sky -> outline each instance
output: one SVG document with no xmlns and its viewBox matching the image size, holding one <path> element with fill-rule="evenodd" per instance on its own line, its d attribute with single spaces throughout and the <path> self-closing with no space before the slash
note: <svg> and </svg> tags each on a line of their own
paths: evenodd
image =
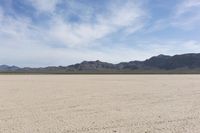
<svg viewBox="0 0 200 133">
<path fill-rule="evenodd" d="M 200 0 L 0 0 L 0 64 L 15 65 L 23 67 L 28 66 L 35 67 L 67 65 L 77 63 L 86 60 L 99 60 L 107 62 L 116 63 L 135 60 L 144 60 L 152 56 L 163 54 L 170 55 L 188 53 L 196 53 L 200 52 Z"/>
</svg>

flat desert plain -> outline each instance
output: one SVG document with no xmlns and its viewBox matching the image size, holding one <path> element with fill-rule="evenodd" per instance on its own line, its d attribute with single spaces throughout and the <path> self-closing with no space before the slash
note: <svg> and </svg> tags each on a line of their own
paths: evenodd
<svg viewBox="0 0 200 133">
<path fill-rule="evenodd" d="M 0 75 L 0 133 L 200 133 L 200 75 Z"/>
</svg>

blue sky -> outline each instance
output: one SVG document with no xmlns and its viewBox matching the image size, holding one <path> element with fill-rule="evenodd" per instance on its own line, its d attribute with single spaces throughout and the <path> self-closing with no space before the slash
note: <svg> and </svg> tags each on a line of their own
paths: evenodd
<svg viewBox="0 0 200 133">
<path fill-rule="evenodd" d="M 200 52 L 200 0 L 0 0 L 0 64 L 16 65 L 21 66 L 31 66 L 35 67 L 53 65 L 67 65 L 87 60 L 98 60 L 115 63 L 123 61 L 139 60 L 143 60 L 151 56 L 161 54 L 167 54 L 169 55 L 196 52 Z"/>
</svg>

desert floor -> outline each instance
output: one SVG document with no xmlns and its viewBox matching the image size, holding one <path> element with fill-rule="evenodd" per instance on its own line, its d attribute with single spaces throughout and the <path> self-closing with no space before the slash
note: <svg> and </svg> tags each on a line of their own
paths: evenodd
<svg viewBox="0 0 200 133">
<path fill-rule="evenodd" d="M 0 133 L 200 133 L 200 75 L 0 75 Z"/>
</svg>

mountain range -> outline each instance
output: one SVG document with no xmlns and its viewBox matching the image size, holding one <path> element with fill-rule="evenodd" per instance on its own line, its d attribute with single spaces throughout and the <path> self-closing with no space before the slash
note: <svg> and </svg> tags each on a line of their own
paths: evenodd
<svg viewBox="0 0 200 133">
<path fill-rule="evenodd" d="M 150 58 L 143 61 L 137 61 L 123 62 L 116 64 L 115 64 L 104 62 L 98 61 L 100 60 L 94 61 L 84 61 L 80 63 L 72 65 L 66 66 L 53 66 L 49 67 L 33 68 L 26 67 L 22 68 L 16 66 L 0 65 L 0 72 L 3 73 L 39 73 L 66 74 L 87 73 L 98 73 L 102 74 L 111 73 L 127 73 L 125 74 L 138 73 L 193 73 L 195 74 L 200 73 L 200 53 L 191 53 L 187 54 L 177 55 L 172 56 L 166 55 L 162 55 L 154 56 Z"/>
</svg>

